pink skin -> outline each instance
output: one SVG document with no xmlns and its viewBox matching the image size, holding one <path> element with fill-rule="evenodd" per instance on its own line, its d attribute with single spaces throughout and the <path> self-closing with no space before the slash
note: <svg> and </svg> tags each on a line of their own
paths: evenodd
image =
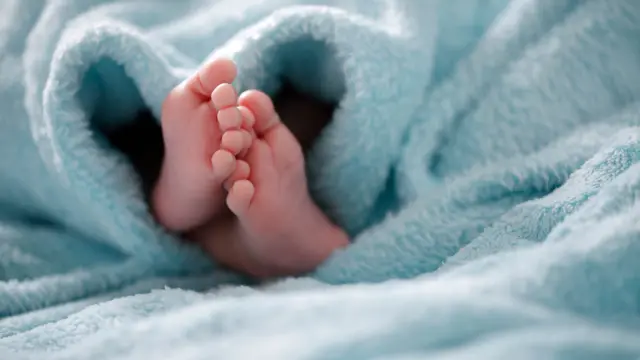
<svg viewBox="0 0 640 360">
<path fill-rule="evenodd" d="M 152 206 L 158 221 L 171 231 L 181 232 L 191 230 L 223 211 L 226 194 L 222 188 L 222 183 L 229 178 L 247 178 L 249 170 L 247 164 L 236 159 L 235 155 L 248 149 L 251 137 L 246 129 L 250 129 L 253 124 L 253 119 L 250 112 L 236 106 L 237 98 L 231 83 L 236 75 L 235 65 L 227 60 L 216 60 L 200 69 L 197 73 L 175 88 L 164 101 L 162 112 L 162 129 L 166 152 L 159 180 L 154 190 L 152 198 Z M 218 98 L 218 103 L 215 107 L 211 99 L 212 94 Z"/>
<path fill-rule="evenodd" d="M 269 97 L 261 92 L 253 90 L 245 92 L 238 98 L 230 84 L 236 75 L 235 65 L 230 60 L 218 59 L 205 66 L 193 77 L 173 90 L 164 104 L 162 121 L 166 152 L 164 166 L 154 194 L 154 207 L 158 220 L 170 230 L 186 232 L 220 263 L 236 270 L 261 278 L 276 276 L 295 275 L 314 270 L 336 250 L 348 245 L 348 237 L 340 228 L 331 223 L 309 196 L 304 168 L 304 158 L 299 142 L 280 120 Z M 225 211 L 224 201 L 229 211 Z"/>
</svg>

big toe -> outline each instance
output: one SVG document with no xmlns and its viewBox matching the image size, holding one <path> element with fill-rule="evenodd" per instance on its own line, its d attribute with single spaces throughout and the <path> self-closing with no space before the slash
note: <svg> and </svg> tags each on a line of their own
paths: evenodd
<svg viewBox="0 0 640 360">
<path fill-rule="evenodd" d="M 227 198 L 227 205 L 229 208 L 236 216 L 241 217 L 245 216 L 249 208 L 255 192 L 255 188 L 253 184 L 250 180 L 241 180 L 234 182 L 230 189 Z"/>
<path fill-rule="evenodd" d="M 269 96 L 262 92 L 257 90 L 248 90 L 241 94 L 238 101 L 240 105 L 250 110 L 254 118 L 254 129 L 258 135 L 262 135 L 270 129 L 280 123 L 280 120 L 275 110 L 274 104 Z"/>
<path fill-rule="evenodd" d="M 205 64 L 185 82 L 185 89 L 187 90 L 187 94 L 191 95 L 202 101 L 208 101 L 210 98 L 214 90 L 221 84 L 229 84 L 233 82 L 237 74 L 237 70 L 233 61 L 225 58 L 217 58 Z"/>
</svg>

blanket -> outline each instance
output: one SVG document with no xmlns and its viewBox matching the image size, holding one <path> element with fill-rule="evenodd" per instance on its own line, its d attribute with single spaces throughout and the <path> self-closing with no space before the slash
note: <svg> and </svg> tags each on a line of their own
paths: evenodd
<svg viewBox="0 0 640 360">
<path fill-rule="evenodd" d="M 0 8 L 0 358 L 5 359 L 471 359 L 630 359 L 640 357 L 640 76 L 640 2 L 633 0 L 166 0 L 2 0 Z M 135 148 L 155 152 L 162 101 L 169 91 L 205 62 L 222 55 L 238 63 L 238 90 L 257 88 L 276 96 L 286 83 L 301 93 L 336 104 L 334 115 L 307 156 L 310 190 L 324 210 L 351 235 L 352 245 L 339 251 L 309 275 L 261 284 L 217 266 L 199 251 L 157 225 L 148 211 L 142 171 L 112 134 L 128 132 Z M 131 131 L 142 122 L 144 131 Z"/>
</svg>

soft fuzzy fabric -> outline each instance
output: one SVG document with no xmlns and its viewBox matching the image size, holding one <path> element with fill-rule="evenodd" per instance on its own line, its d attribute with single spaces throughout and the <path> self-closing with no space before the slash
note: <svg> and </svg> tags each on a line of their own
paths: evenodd
<svg viewBox="0 0 640 360">
<path fill-rule="evenodd" d="M 624 359 L 640 357 L 640 71 L 640 2 L 636 0 L 349 0 L 193 0 L 189 1 L 3 0 L 0 5 L 0 359 L 419 359 Z M 163 231 L 150 217 L 137 174 L 126 156 L 108 142 L 105 133 L 127 127 L 143 109 L 158 117 L 165 94 L 209 58 L 222 55 L 232 57 L 239 66 L 238 89 L 259 88 L 275 95 L 286 80 L 299 91 L 340 105 L 308 158 L 312 193 L 327 212 L 354 237 L 352 246 L 334 255 L 309 277 L 250 287 L 243 277 L 215 268 L 204 255 Z"/>
</svg>

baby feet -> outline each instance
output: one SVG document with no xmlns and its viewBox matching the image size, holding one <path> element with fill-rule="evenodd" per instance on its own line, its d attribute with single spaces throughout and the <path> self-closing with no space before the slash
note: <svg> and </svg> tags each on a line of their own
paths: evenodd
<svg viewBox="0 0 640 360">
<path fill-rule="evenodd" d="M 223 210 L 226 193 L 222 186 L 224 181 L 246 179 L 250 173 L 246 162 L 237 160 L 235 156 L 246 152 L 251 142 L 250 130 L 254 122 L 252 113 L 245 108 L 237 106 L 237 94 L 231 85 L 236 75 L 236 69 L 234 63 L 225 59 L 217 59 L 202 67 L 197 73 L 173 90 L 164 102 L 162 112 L 162 128 L 165 147 L 165 155 L 162 170 L 154 191 L 152 201 L 155 214 L 159 222 L 172 231 L 187 231 L 210 220 Z"/>
<path fill-rule="evenodd" d="M 170 230 L 187 233 L 207 250 L 221 264 L 258 277 L 293 275 L 311 271 L 330 256 L 333 251 L 348 244 L 347 235 L 330 221 L 315 204 L 308 193 L 302 150 L 298 140 L 280 120 L 269 97 L 258 91 L 247 91 L 239 98 L 231 85 L 236 75 L 235 65 L 227 59 L 217 59 L 206 65 L 196 74 L 174 89 L 164 102 L 162 112 L 162 125 L 165 147 L 165 157 L 161 173 L 153 194 L 153 207 L 158 221 Z M 230 213 L 220 216 L 225 208 L 225 201 Z"/>
<path fill-rule="evenodd" d="M 327 218 L 312 200 L 308 192 L 302 151 L 299 142 L 279 118 L 269 97 L 258 91 L 249 91 L 240 96 L 239 105 L 251 111 L 255 119 L 254 130 L 256 135 L 244 159 L 249 167 L 249 176 L 245 178 L 230 178 L 224 183 L 229 192 L 226 199 L 227 206 L 237 216 L 223 224 L 213 224 L 209 231 L 205 230 L 204 245 L 218 261 L 236 269 L 261 277 L 295 275 L 313 270 L 331 255 L 333 251 L 348 244 L 347 235 Z"/>
</svg>

